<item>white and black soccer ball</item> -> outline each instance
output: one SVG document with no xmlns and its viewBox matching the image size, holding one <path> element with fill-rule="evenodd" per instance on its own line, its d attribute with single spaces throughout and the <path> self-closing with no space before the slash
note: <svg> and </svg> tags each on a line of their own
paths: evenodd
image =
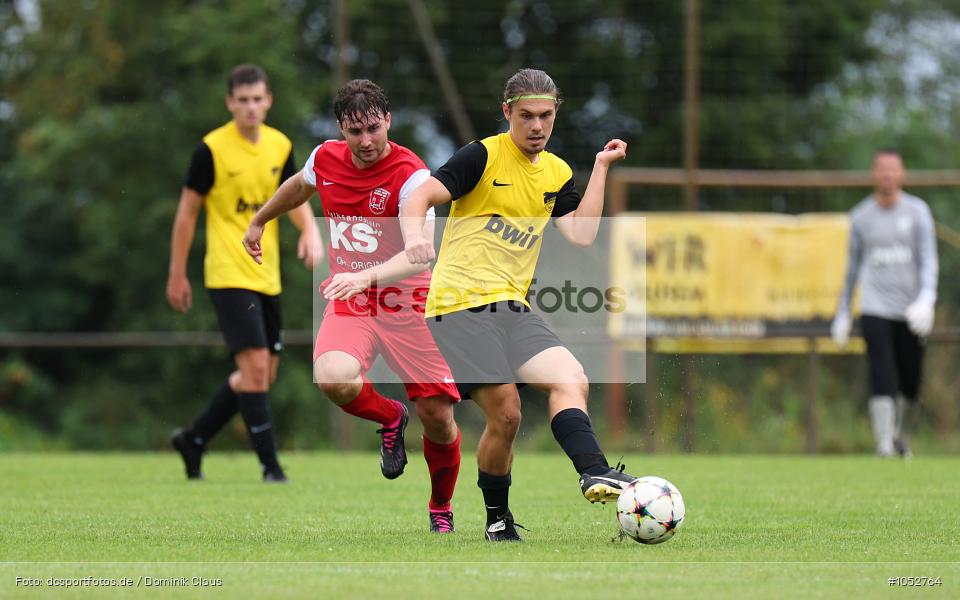
<svg viewBox="0 0 960 600">
<path fill-rule="evenodd" d="M 640 543 L 649 544 L 659 544 L 672 538 L 683 523 L 685 516 L 685 505 L 679 490 L 667 480 L 652 476 L 646 476 L 628 484 L 619 497 L 617 504 L 619 525 L 624 535 Z"/>
</svg>

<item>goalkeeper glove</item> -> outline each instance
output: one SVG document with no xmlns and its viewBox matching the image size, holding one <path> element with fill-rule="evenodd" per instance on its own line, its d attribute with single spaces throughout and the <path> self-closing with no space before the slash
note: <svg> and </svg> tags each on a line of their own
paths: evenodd
<svg viewBox="0 0 960 600">
<path fill-rule="evenodd" d="M 905 315 L 908 326 L 911 331 L 918 336 L 925 337 L 931 332 L 934 319 L 934 305 L 927 300 L 919 299 L 908 306 L 905 311 Z"/>
<path fill-rule="evenodd" d="M 838 347 L 843 348 L 847 345 L 852 325 L 852 321 L 849 313 L 843 311 L 837 313 L 831 325 L 831 336 L 834 342 Z"/>
</svg>

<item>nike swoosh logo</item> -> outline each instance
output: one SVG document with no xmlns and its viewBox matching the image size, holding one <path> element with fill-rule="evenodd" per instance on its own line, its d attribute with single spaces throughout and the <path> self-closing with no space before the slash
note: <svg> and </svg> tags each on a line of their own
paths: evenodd
<svg viewBox="0 0 960 600">
<path fill-rule="evenodd" d="M 494 179 L 493 184 L 493 186 L 497 187 L 506 186 L 510 186 L 513 184 L 509 183 L 501 183 Z"/>
<path fill-rule="evenodd" d="M 627 482 L 605 477 L 593 477 L 592 479 L 596 480 L 600 480 L 611 483 L 615 485 L 620 488 L 627 483 Z"/>
<path fill-rule="evenodd" d="M 322 182 L 322 185 L 325 186 L 334 185 L 334 182 L 330 181 L 324 179 Z"/>
<path fill-rule="evenodd" d="M 235 176 L 240 174 L 242 172 L 240 171 L 228 171 L 227 173 L 229 177 L 235 177 Z"/>
<path fill-rule="evenodd" d="M 489 526 L 487 529 L 488 532 L 496 532 L 505 530 L 506 526 L 505 521 L 501 520 Z"/>
<path fill-rule="evenodd" d="M 443 382 L 446 383 L 454 383 L 455 381 L 453 378 L 444 376 L 446 377 L 443 377 Z"/>
</svg>

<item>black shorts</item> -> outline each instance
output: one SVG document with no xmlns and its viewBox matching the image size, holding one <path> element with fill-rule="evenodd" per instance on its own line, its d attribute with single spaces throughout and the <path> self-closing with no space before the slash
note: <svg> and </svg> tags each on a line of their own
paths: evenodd
<svg viewBox="0 0 960 600">
<path fill-rule="evenodd" d="M 530 359 L 546 349 L 562 345 L 559 339 L 547 326 L 541 317 L 522 304 L 511 301 L 491 304 L 428 318 L 427 323 L 439 348 L 451 370 L 462 398 L 469 398 L 472 391 L 478 387 L 490 384 L 517 383 L 516 370 Z"/>
<path fill-rule="evenodd" d="M 861 319 L 862 334 L 866 342 L 870 377 L 870 396 L 894 396 L 899 393 L 912 402 L 917 399 L 921 382 L 924 348 L 921 338 L 912 333 L 905 322 L 872 316 L 864 315 Z"/>
<path fill-rule="evenodd" d="M 254 348 L 268 348 L 273 355 L 282 351 L 282 321 L 279 295 L 271 296 L 245 289 L 228 288 L 224 289 L 207 289 L 217 314 L 222 334 L 232 355 L 242 350 Z"/>
</svg>

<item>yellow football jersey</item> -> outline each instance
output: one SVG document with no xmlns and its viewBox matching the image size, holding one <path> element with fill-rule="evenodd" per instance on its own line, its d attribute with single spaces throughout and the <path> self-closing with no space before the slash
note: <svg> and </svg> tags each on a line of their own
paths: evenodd
<svg viewBox="0 0 960 600">
<path fill-rule="evenodd" d="M 186 185 L 205 195 L 206 225 L 206 251 L 204 263 L 205 287 L 214 289 L 231 288 L 247 289 L 269 295 L 278 295 L 281 291 L 278 227 L 276 219 L 266 225 L 262 239 L 263 264 L 258 265 L 249 257 L 240 242 L 257 210 L 269 200 L 293 165 L 291 141 L 278 130 L 261 124 L 259 141 L 254 144 L 242 136 L 232 121 L 206 135 L 194 158 Z M 212 162 L 212 183 L 205 192 L 203 181 L 209 182 L 207 170 Z M 204 144 L 208 149 L 210 157 L 202 155 Z"/>
<path fill-rule="evenodd" d="M 541 152 L 537 163 L 531 163 L 510 138 L 509 133 L 503 133 L 470 144 L 461 149 L 434 176 L 447 187 L 454 199 L 447 219 L 426 305 L 426 316 L 431 317 L 502 301 L 514 300 L 529 306 L 525 298 L 533 277 L 545 228 L 551 217 L 559 217 L 576 209 L 580 200 L 573 181 L 571 168 L 560 158 L 546 151 Z"/>
</svg>

